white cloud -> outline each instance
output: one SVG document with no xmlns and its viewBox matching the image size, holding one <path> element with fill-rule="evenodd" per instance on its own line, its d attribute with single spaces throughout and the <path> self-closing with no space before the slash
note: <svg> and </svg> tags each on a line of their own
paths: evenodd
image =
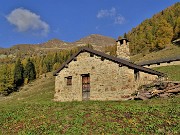
<svg viewBox="0 0 180 135">
<path fill-rule="evenodd" d="M 109 18 L 113 20 L 114 22 L 114 24 L 123 24 L 125 22 L 125 18 L 122 16 L 117 14 L 116 8 L 112 7 L 110 10 L 104 9 L 105 10 L 101 10 L 98 12 L 96 17 L 99 19 L 105 18 Z"/>
<path fill-rule="evenodd" d="M 114 7 L 109 10 L 105 9 L 107 10 L 100 10 L 97 15 L 97 19 L 98 18 L 111 17 L 116 15 L 116 9 Z"/>
<path fill-rule="evenodd" d="M 125 22 L 125 18 L 124 17 L 119 15 L 120 16 L 116 16 L 115 19 L 114 23 L 117 24 L 123 24 Z"/>
<path fill-rule="evenodd" d="M 14 9 L 10 14 L 6 16 L 7 20 L 12 24 L 16 26 L 16 27 L 19 32 L 32 32 L 32 33 L 37 35 L 46 36 L 48 34 L 49 30 L 49 25 L 45 22 L 41 20 L 40 16 L 26 9 L 22 8 L 16 8 L 18 9 Z"/>
</svg>

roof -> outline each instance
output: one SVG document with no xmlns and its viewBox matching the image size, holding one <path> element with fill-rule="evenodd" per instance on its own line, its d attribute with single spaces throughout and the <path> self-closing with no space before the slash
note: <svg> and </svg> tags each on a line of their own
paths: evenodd
<svg viewBox="0 0 180 135">
<path fill-rule="evenodd" d="M 123 65 L 133 69 L 137 69 L 136 70 L 151 74 L 161 76 L 165 75 L 164 74 L 160 72 L 147 68 L 143 67 L 139 65 L 137 65 L 126 60 L 112 56 L 109 55 L 102 52 L 97 51 L 86 47 L 82 47 L 81 49 L 80 47 L 80 50 L 69 58 L 66 62 L 62 64 L 62 66 L 53 73 L 54 76 L 58 75 L 56 74 L 58 73 L 64 68 L 81 53 L 86 52 L 91 53 L 89 54 L 93 54 L 97 56 L 103 57 L 105 59 L 115 62 L 115 63 Z"/>
<path fill-rule="evenodd" d="M 131 42 L 126 38 L 120 38 L 122 39 L 118 39 L 116 42 L 120 41 L 125 40 L 128 42 Z"/>
<path fill-rule="evenodd" d="M 155 64 L 164 63 L 168 63 L 174 61 L 179 61 L 180 59 L 180 54 L 179 56 L 171 57 L 161 59 L 148 61 L 142 62 L 137 64 L 142 66 Z"/>
</svg>

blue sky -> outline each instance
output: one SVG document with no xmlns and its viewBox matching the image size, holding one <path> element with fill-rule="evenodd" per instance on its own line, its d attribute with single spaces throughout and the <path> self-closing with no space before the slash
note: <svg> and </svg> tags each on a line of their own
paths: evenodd
<svg viewBox="0 0 180 135">
<path fill-rule="evenodd" d="M 144 20 L 152 17 L 156 13 L 157 13 L 179 1 L 180 0 L 0 0 L 0 47 L 6 48 L 13 45 L 26 43 L 31 44 L 40 43 L 45 42 L 53 38 L 57 38 L 64 41 L 68 42 L 72 42 L 80 39 L 91 34 L 99 34 L 112 37 L 117 39 L 117 37 L 126 33 L 139 24 Z"/>
</svg>

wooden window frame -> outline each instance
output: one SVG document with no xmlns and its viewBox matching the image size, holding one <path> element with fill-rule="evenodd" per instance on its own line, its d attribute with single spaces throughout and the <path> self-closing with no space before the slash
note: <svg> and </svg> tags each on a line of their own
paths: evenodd
<svg viewBox="0 0 180 135">
<path fill-rule="evenodd" d="M 134 70 L 134 80 L 137 81 L 140 79 L 140 74 L 138 70 Z"/>
<path fill-rule="evenodd" d="M 67 86 L 71 86 L 72 84 L 72 76 L 65 77 L 66 79 L 66 84 Z"/>
<path fill-rule="evenodd" d="M 94 57 L 94 54 L 92 53 L 90 53 L 90 57 Z"/>
</svg>

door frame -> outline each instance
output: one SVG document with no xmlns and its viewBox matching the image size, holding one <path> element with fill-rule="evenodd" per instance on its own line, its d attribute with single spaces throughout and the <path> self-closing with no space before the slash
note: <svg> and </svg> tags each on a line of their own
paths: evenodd
<svg viewBox="0 0 180 135">
<path fill-rule="evenodd" d="M 90 73 L 86 73 L 88 74 L 83 74 L 81 75 L 82 79 L 81 83 L 82 82 L 82 100 L 85 101 L 90 99 Z M 82 81 L 84 81 L 83 78 L 86 77 L 87 77 L 87 82 L 85 83 Z M 88 97 L 84 98 L 83 99 L 84 95 L 83 97 L 84 94 Z M 87 87 L 86 88 L 86 89 L 83 88 Z"/>
</svg>

